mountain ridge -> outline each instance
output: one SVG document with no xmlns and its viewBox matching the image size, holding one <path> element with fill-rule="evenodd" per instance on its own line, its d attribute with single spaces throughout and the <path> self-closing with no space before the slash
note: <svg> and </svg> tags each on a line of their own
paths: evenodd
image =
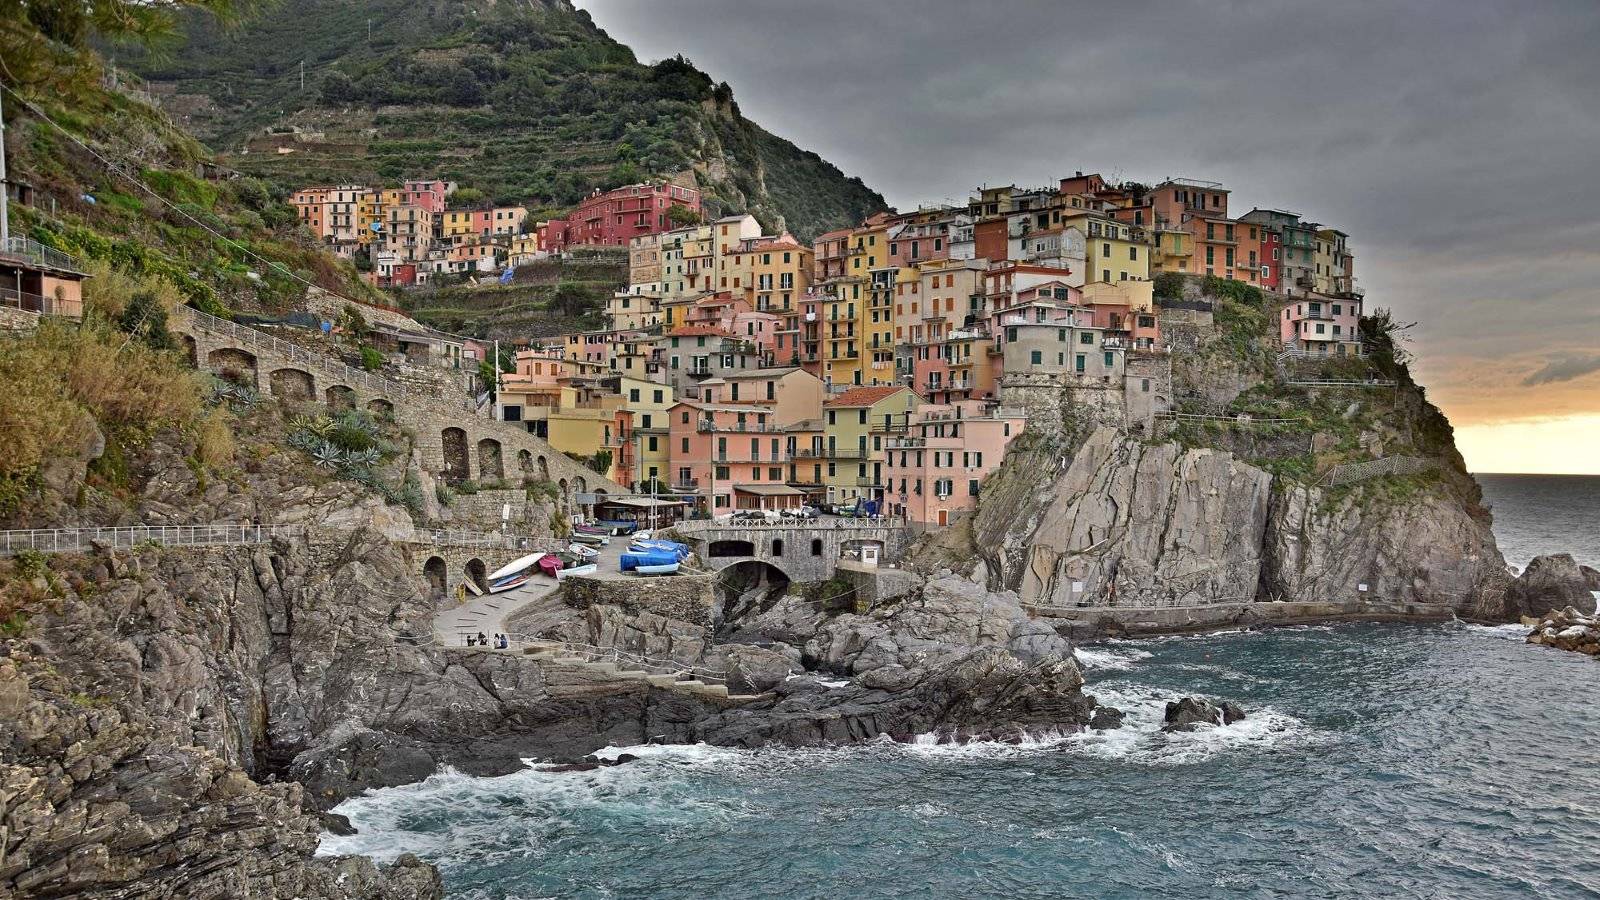
<svg viewBox="0 0 1600 900">
<path fill-rule="evenodd" d="M 805 240 L 832 228 L 850 226 L 887 205 L 882 196 L 825 160 L 743 117 L 727 83 L 717 83 L 680 55 L 647 66 L 567 0 L 447 3 L 377 0 L 358 9 L 334 0 L 287 0 L 232 30 L 199 13 L 186 18 L 182 43 L 167 57 L 134 51 L 120 62 L 144 78 L 169 114 L 225 155 L 229 164 L 288 188 L 306 182 L 386 180 L 433 174 L 478 188 L 499 201 L 525 203 L 539 215 L 564 210 L 590 191 L 654 177 L 692 177 L 705 193 L 709 213 L 752 212 L 769 230 L 789 229 Z"/>
</svg>

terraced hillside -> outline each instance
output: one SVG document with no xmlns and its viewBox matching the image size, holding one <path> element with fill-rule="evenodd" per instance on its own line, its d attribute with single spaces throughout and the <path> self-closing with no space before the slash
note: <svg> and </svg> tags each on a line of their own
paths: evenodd
<svg viewBox="0 0 1600 900">
<path fill-rule="evenodd" d="M 405 292 L 402 298 L 406 311 L 421 322 L 454 333 L 490 339 L 522 339 L 569 333 L 575 330 L 604 328 L 603 312 L 607 298 L 627 284 L 626 255 L 602 254 L 565 260 L 554 258 L 519 266 L 511 284 L 492 283 L 475 287 L 462 285 Z"/>
<path fill-rule="evenodd" d="M 707 192 L 713 212 L 751 211 L 769 228 L 787 227 L 803 238 L 853 223 L 884 206 L 884 198 L 814 154 L 766 131 L 741 115 L 728 84 L 718 84 L 681 57 L 646 66 L 566 0 L 423 2 L 416 0 L 283 0 L 238 30 L 226 30 L 207 17 L 196 16 L 169 57 L 123 59 L 148 79 L 162 106 L 244 171 L 269 177 L 282 187 L 316 181 L 395 179 L 427 172 L 482 188 L 495 200 L 523 202 L 548 212 L 568 207 L 588 192 L 664 174 L 693 180 Z"/>
</svg>

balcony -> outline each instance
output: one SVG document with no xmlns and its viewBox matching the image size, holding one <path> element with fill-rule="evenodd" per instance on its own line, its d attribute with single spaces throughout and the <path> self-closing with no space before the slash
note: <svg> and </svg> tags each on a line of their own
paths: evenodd
<svg viewBox="0 0 1600 900">
<path fill-rule="evenodd" d="M 12 308 L 47 316 L 67 317 L 77 319 L 82 317 L 82 301 L 60 299 L 50 296 L 18 291 L 6 288 L 0 288 L 0 306 Z"/>
<path fill-rule="evenodd" d="M 700 378 L 712 376 L 713 372 L 710 367 L 702 366 L 693 366 L 685 370 L 686 374 L 691 377 L 698 377 Z"/>
<path fill-rule="evenodd" d="M 739 433 L 780 434 L 785 433 L 784 427 L 773 424 L 741 423 L 720 423 L 707 419 L 702 419 L 697 424 L 697 431 L 701 433 Z"/>
<path fill-rule="evenodd" d="M 670 487 L 673 492 L 680 493 L 692 493 L 697 491 L 699 486 L 699 480 L 695 478 L 686 479 L 679 477 Z"/>
</svg>

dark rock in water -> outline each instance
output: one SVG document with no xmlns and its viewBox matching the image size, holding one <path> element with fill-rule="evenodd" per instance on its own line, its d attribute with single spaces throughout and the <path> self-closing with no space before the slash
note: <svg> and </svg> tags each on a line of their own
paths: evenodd
<svg viewBox="0 0 1600 900">
<path fill-rule="evenodd" d="M 1585 565 L 1580 565 L 1580 570 L 1586 581 L 1588 589 L 1592 592 L 1596 591 L 1600 591 L 1600 571 Z"/>
<path fill-rule="evenodd" d="M 551 773 L 582 772 L 594 771 L 603 768 L 614 767 L 640 759 L 636 755 L 624 753 L 619 755 L 614 759 L 606 759 L 592 755 L 586 756 L 581 759 L 563 759 L 554 761 L 550 764 L 539 767 L 537 771 Z"/>
<path fill-rule="evenodd" d="M 626 763 L 635 761 L 639 759 L 639 757 L 633 754 L 623 753 L 617 756 L 613 762 L 613 765 L 620 765 Z"/>
<path fill-rule="evenodd" d="M 1122 727 L 1125 715 L 1121 710 L 1114 707 L 1099 706 L 1094 711 L 1088 724 L 1091 729 L 1098 730 L 1112 730 Z"/>
<path fill-rule="evenodd" d="M 1219 705 L 1204 699 L 1190 697 L 1166 704 L 1163 731 L 1191 731 L 1201 724 L 1223 725 L 1244 719 L 1246 715 L 1243 709 L 1234 704 L 1226 702 Z"/>
<path fill-rule="evenodd" d="M 1572 607 L 1581 613 L 1590 614 L 1596 612 L 1596 601 L 1590 590 L 1590 580 L 1570 554 L 1563 553 L 1536 557 L 1506 591 L 1505 604 L 1508 617 L 1514 619 L 1524 616 L 1538 617 L 1552 611 Z"/>
<path fill-rule="evenodd" d="M 320 816 L 324 830 L 338 836 L 348 836 L 358 834 L 357 830 L 351 823 L 347 817 L 343 815 L 324 811 Z"/>
</svg>

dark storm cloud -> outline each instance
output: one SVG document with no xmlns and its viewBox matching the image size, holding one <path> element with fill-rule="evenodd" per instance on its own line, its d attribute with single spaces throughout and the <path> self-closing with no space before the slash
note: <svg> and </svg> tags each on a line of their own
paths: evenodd
<svg viewBox="0 0 1600 900">
<path fill-rule="evenodd" d="M 1422 376 L 1458 421 L 1499 417 L 1505 407 L 1540 415 L 1548 384 L 1500 378 L 1493 390 L 1517 392 L 1490 406 L 1470 376 L 1481 367 L 1532 369 L 1556 359 L 1578 358 L 1600 344 L 1600 315 L 1592 293 L 1600 274 L 1600 8 L 1591 2 L 1251 2 L 944 2 L 940 0 L 698 0 L 578 0 L 605 28 L 648 60 L 683 52 L 717 79 L 730 82 L 745 114 L 860 176 L 900 208 L 963 198 L 980 183 L 1045 185 L 1077 169 L 1147 181 L 1176 175 L 1224 181 L 1241 213 L 1255 204 L 1290 209 L 1352 234 L 1358 277 L 1372 301 L 1416 321 Z"/>
<path fill-rule="evenodd" d="M 1554 360 L 1526 377 L 1523 381 L 1524 386 L 1534 386 L 1576 379 L 1600 370 L 1600 355 L 1565 357 Z"/>
</svg>

